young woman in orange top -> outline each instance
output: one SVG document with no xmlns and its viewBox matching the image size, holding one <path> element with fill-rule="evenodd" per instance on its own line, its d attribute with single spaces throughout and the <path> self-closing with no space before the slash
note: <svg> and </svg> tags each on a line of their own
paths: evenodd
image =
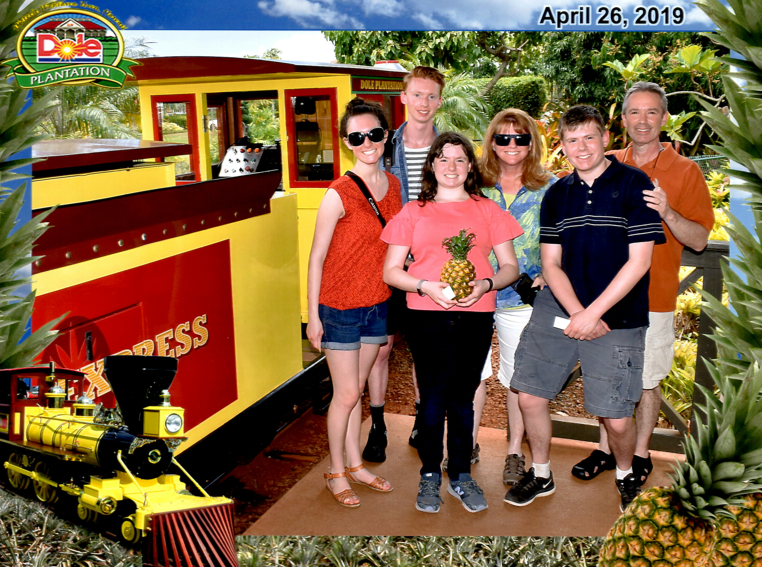
<svg viewBox="0 0 762 567">
<path fill-rule="evenodd" d="M 372 205 L 350 174 L 355 174 L 367 187 L 382 217 L 387 221 L 401 210 L 400 184 L 397 179 L 380 168 L 387 132 L 387 121 L 380 105 L 358 98 L 349 102 L 340 124 L 340 133 L 346 146 L 354 153 L 355 163 L 351 171 L 334 182 L 327 191 L 319 207 L 308 269 L 308 318 L 307 335 L 314 347 L 325 351 L 333 385 L 333 396 L 328 413 L 328 431 L 331 468 L 325 476 L 328 489 L 342 506 L 357 507 L 361 501 L 349 485 L 351 481 L 382 492 L 392 491 L 392 484 L 364 468 L 360 452 L 361 394 L 380 346 L 387 341 L 386 316 L 390 290 L 381 277 L 387 246 L 380 239 L 382 224 Z"/>
</svg>

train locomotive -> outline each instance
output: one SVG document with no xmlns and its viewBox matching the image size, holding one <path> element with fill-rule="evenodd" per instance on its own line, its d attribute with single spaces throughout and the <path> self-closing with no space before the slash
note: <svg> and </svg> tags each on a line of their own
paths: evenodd
<svg viewBox="0 0 762 567">
<path fill-rule="evenodd" d="M 20 493 L 32 491 L 41 502 L 52 504 L 59 500 L 70 500 L 81 520 L 92 522 L 119 533 L 124 541 L 135 544 L 142 540 L 145 565 L 190 565 L 219 566 L 236 565 L 231 499 L 208 495 L 174 459 L 175 450 L 184 440 L 184 409 L 171 404 L 169 390 L 177 371 L 178 360 L 172 357 L 119 355 L 104 358 L 104 371 L 118 404 L 114 409 L 97 405 L 83 393 L 84 373 L 51 365 L 0 371 L 0 454 L 9 486 Z M 203 496 L 192 495 L 178 473 L 183 473 Z"/>
</svg>

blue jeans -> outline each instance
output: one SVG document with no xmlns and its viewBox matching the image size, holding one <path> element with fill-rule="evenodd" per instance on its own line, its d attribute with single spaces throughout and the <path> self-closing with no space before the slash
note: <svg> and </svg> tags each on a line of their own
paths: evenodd
<svg viewBox="0 0 762 567">
<path fill-rule="evenodd" d="M 456 478 L 462 473 L 470 473 L 470 460 L 473 448 L 473 427 L 474 423 L 473 398 L 481 378 L 481 373 L 491 342 L 493 330 L 493 312 L 437 311 L 410 310 L 407 338 L 413 356 L 421 399 L 418 418 L 420 444 L 419 453 L 422 463 L 421 474 L 441 472 L 445 418 L 448 425 L 447 445 L 449 462 L 448 471 L 450 478 Z"/>
<path fill-rule="evenodd" d="M 321 348 L 336 350 L 359 350 L 362 343 L 371 344 L 383 344 L 387 342 L 387 336 L 386 323 L 388 306 L 386 301 L 372 306 L 343 310 L 319 304 L 319 317 L 323 325 L 324 333 L 321 344 Z"/>
</svg>

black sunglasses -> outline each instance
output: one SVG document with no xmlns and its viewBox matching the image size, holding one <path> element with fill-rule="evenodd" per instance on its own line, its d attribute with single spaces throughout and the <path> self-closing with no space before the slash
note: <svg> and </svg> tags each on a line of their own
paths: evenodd
<svg viewBox="0 0 762 567">
<path fill-rule="evenodd" d="M 531 134 L 527 133 L 522 134 L 496 134 L 492 136 L 497 146 L 507 146 L 510 144 L 510 140 L 513 139 L 517 146 L 529 146 L 531 139 Z"/>
<path fill-rule="evenodd" d="M 380 127 L 376 127 L 366 133 L 358 131 L 352 132 L 347 134 L 347 139 L 352 146 L 357 147 L 363 145 L 366 137 L 373 143 L 377 143 L 383 140 L 385 132 L 384 128 Z"/>
</svg>

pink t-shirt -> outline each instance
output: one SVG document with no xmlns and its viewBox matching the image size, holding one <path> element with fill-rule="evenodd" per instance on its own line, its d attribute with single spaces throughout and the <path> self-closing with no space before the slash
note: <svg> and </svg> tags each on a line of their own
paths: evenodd
<svg viewBox="0 0 762 567">
<path fill-rule="evenodd" d="M 515 238 L 523 233 L 519 224 L 509 212 L 503 210 L 492 200 L 484 198 L 470 198 L 461 202 L 437 203 L 429 202 L 423 207 L 416 201 L 408 203 L 387 225 L 381 235 L 381 239 L 388 244 L 408 246 L 415 260 L 409 267 L 408 273 L 420 279 L 440 281 L 442 267 L 452 257 L 442 246 L 442 239 L 456 235 L 463 229 L 468 229 L 476 235 L 475 246 L 469 253 L 468 258 L 474 265 L 477 279 L 491 277 L 495 273 L 489 261 L 489 255 L 494 246 Z M 419 310 L 445 310 L 427 297 L 421 297 L 415 292 L 407 292 L 407 303 L 409 308 Z M 493 291 L 484 295 L 473 305 L 467 308 L 457 306 L 452 308 L 480 312 L 494 311 L 496 293 Z"/>
</svg>

